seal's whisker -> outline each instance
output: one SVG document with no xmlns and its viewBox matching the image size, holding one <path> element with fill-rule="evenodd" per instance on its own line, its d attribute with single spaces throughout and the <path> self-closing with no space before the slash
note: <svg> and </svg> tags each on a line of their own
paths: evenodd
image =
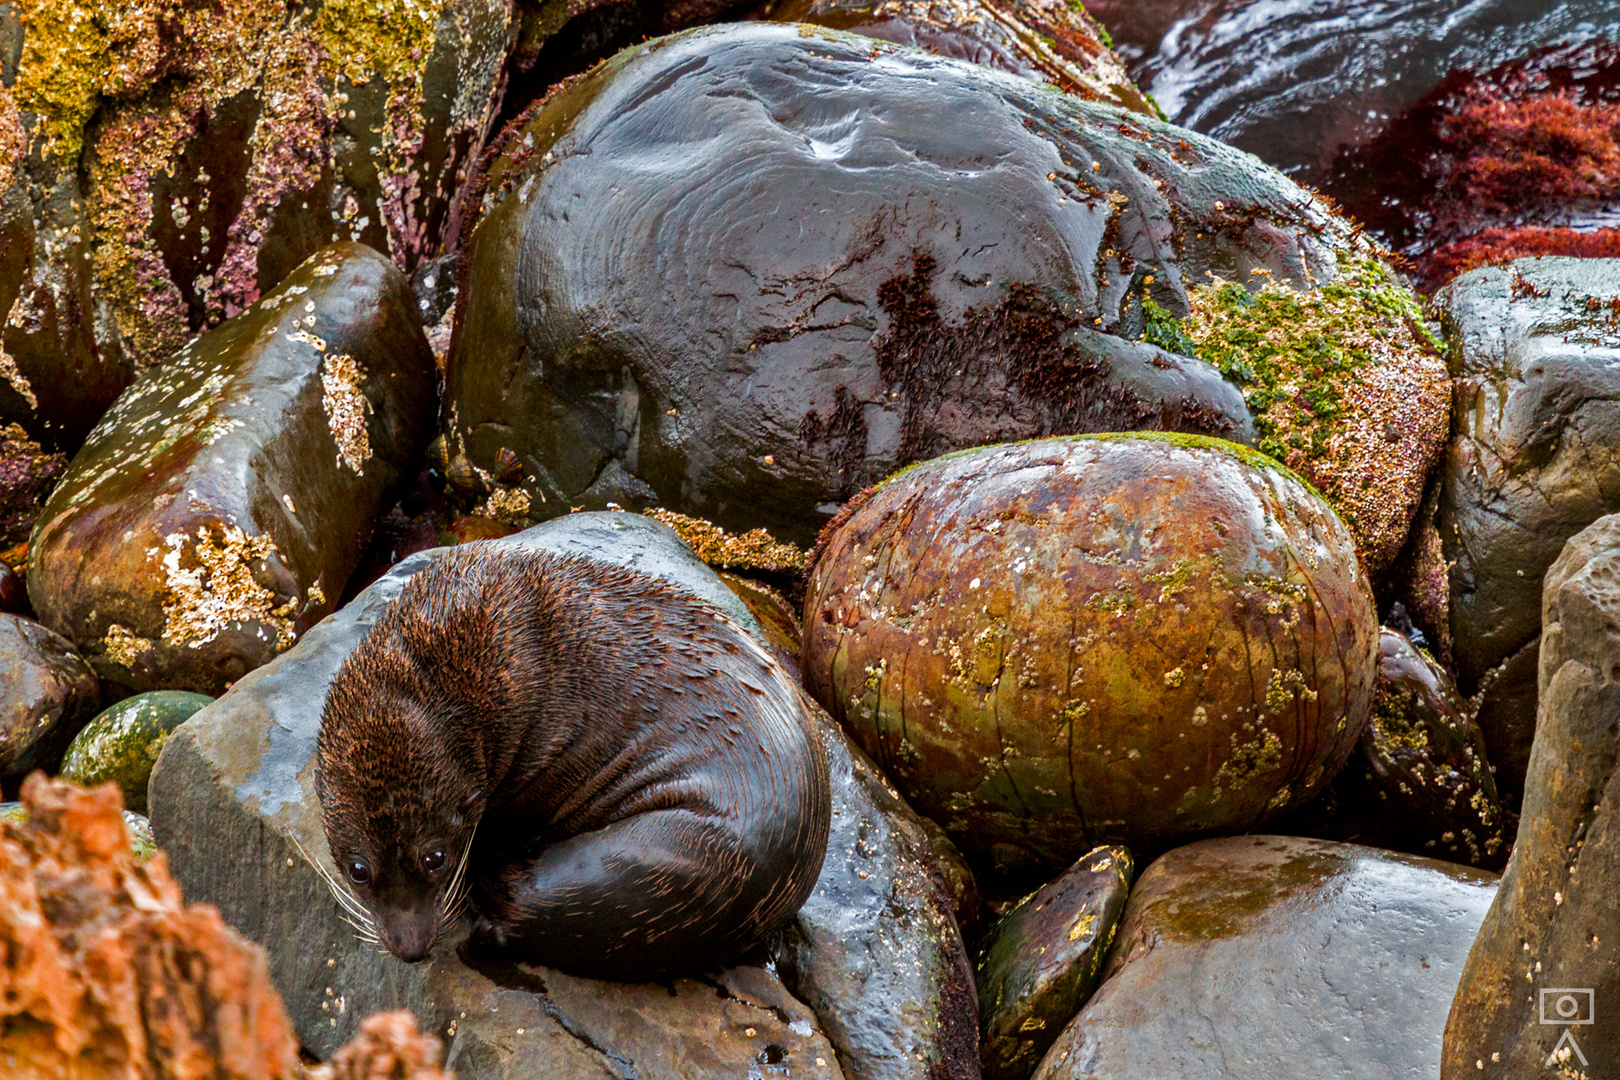
<svg viewBox="0 0 1620 1080">
<path fill-rule="evenodd" d="M 358 932 L 356 936 L 362 943 L 375 945 L 381 943 L 380 938 L 375 932 L 371 931 L 350 919 L 346 917 L 342 917 L 344 922 L 348 923 L 352 927 Z"/>
<path fill-rule="evenodd" d="M 441 931 L 447 928 L 461 912 L 467 897 L 470 883 L 466 877 L 466 870 L 469 862 L 470 852 L 476 832 L 476 825 L 464 847 L 455 872 L 444 893 L 443 910 L 439 925 Z"/>
<path fill-rule="evenodd" d="M 310 856 L 297 837 L 289 834 L 300 854 L 324 881 L 334 898 L 347 913 L 366 927 L 375 932 L 374 921 L 361 902 L 338 884 L 334 877 L 329 872 Z"/>
</svg>

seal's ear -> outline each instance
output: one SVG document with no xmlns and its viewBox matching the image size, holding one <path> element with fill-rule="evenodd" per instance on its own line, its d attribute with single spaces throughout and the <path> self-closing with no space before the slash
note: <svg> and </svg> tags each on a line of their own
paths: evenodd
<svg viewBox="0 0 1620 1080">
<path fill-rule="evenodd" d="M 452 815 L 452 823 L 454 827 L 459 828 L 467 816 L 471 815 L 481 801 L 483 794 L 480 790 L 476 790 L 461 801 Z"/>
</svg>

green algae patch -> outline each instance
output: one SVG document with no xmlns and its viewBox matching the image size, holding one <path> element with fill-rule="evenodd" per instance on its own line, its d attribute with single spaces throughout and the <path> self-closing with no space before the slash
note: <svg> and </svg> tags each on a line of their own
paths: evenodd
<svg viewBox="0 0 1620 1080">
<path fill-rule="evenodd" d="M 14 95 L 20 108 L 40 115 L 45 156 L 76 163 L 83 146 L 85 127 L 96 110 L 111 64 L 108 49 L 110 38 L 109 20 L 104 6 L 84 0 L 19 0 L 18 9 L 25 31 Z"/>
<path fill-rule="evenodd" d="M 63 758 L 59 776 L 87 787 L 111 781 L 119 786 L 127 807 L 137 812 L 145 812 L 147 781 L 169 733 L 214 700 L 206 695 L 180 691 L 156 691 L 125 699 L 95 716 L 73 741 Z"/>
<path fill-rule="evenodd" d="M 417 82 L 435 41 L 435 27 L 442 4 L 429 0 L 326 0 L 315 21 L 316 35 L 334 66 L 355 86 L 366 85 L 372 76 L 380 76 L 393 90 L 401 90 L 405 84 Z"/>
<path fill-rule="evenodd" d="M 1160 347 L 1209 362 L 1242 391 L 1254 421 L 1259 451 L 1296 471 L 1315 484 L 1350 525 L 1369 573 L 1380 574 L 1403 544 L 1422 493 L 1423 481 L 1445 442 L 1450 394 L 1439 342 L 1427 325 L 1417 299 L 1375 255 L 1360 253 L 1342 256 L 1336 278 L 1306 291 L 1267 277 L 1256 291 L 1235 282 L 1216 280 L 1189 290 L 1189 312 L 1183 320 L 1152 300 L 1144 300 L 1144 340 Z"/>
</svg>

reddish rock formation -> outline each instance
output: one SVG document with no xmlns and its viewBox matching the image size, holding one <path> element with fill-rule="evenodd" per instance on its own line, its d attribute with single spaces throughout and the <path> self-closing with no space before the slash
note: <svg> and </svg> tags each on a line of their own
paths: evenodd
<svg viewBox="0 0 1620 1080">
<path fill-rule="evenodd" d="M 124 826 L 118 789 L 112 783 L 88 790 L 35 772 L 21 788 L 28 821 L 0 821 L 0 1070 L 6 1077 L 144 1080 L 296 1080 L 307 1075 L 297 1058 L 297 1042 L 261 950 L 228 927 L 210 904 L 185 905 L 161 852 L 145 862 L 135 861 Z M 409 1013 L 387 1013 L 368 1018 L 357 1038 L 312 1075 L 333 1080 L 441 1080 L 438 1040 L 417 1033 Z"/>
</svg>

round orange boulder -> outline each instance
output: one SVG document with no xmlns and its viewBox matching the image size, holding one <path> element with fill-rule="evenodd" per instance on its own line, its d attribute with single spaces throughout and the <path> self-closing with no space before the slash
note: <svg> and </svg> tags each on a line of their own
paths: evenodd
<svg viewBox="0 0 1620 1080">
<path fill-rule="evenodd" d="M 1368 720 L 1380 635 L 1372 595 L 1345 525 L 1305 482 L 1270 459 L 1234 444 L 1195 436 L 1140 434 L 1056 438 L 964 451 L 912 467 L 852 502 L 829 528 L 810 579 L 805 608 L 804 675 L 812 692 L 877 760 L 910 801 L 973 851 L 1063 865 L 1100 842 L 1121 842 L 1147 854 L 1205 836 L 1249 830 L 1314 796 L 1342 765 Z"/>
</svg>

